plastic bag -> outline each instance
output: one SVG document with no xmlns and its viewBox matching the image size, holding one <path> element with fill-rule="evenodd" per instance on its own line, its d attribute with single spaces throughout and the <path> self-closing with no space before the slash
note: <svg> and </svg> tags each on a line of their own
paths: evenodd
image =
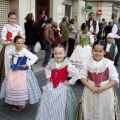
<svg viewBox="0 0 120 120">
<path fill-rule="evenodd" d="M 34 47 L 34 52 L 37 52 L 35 53 L 40 52 L 41 46 L 42 45 L 38 42 L 37 42 Z"/>
</svg>

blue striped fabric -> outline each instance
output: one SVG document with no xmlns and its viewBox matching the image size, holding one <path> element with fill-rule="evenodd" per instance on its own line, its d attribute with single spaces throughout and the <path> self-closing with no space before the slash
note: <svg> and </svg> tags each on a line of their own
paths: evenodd
<svg viewBox="0 0 120 120">
<path fill-rule="evenodd" d="M 66 86 L 62 83 L 59 84 L 55 90 L 53 87 L 52 82 L 48 82 L 46 86 L 45 85 L 44 89 L 40 103 L 38 110 L 37 115 L 35 120 L 64 120 L 65 116 L 65 112 L 66 100 L 66 96 L 67 86 Z"/>
<path fill-rule="evenodd" d="M 28 90 L 24 90 L 16 91 L 12 90 L 14 91 L 10 90 L 6 90 L 6 99 L 10 100 L 8 99 L 12 100 L 10 99 L 18 101 L 19 99 L 19 101 L 22 100 L 27 100 L 28 98 Z"/>
<path fill-rule="evenodd" d="M 37 113 L 36 118 L 35 120 L 74 120 L 76 119 L 76 115 L 77 105 L 75 97 L 73 92 L 71 88 L 67 86 L 62 83 L 59 84 L 56 89 L 54 89 L 52 83 L 50 82 L 48 82 L 46 86 L 45 85 L 44 89 Z"/>
</svg>

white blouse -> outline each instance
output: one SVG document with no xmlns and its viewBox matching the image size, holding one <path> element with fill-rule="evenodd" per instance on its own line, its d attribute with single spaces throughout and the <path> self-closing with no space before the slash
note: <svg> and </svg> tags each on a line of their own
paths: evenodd
<svg viewBox="0 0 120 120">
<path fill-rule="evenodd" d="M 26 56 L 27 58 L 27 62 L 25 63 L 29 66 L 33 65 L 36 61 L 37 61 L 38 57 L 27 50 L 28 49 L 22 48 L 24 49 L 19 52 L 16 51 L 16 48 L 13 48 L 12 50 L 11 48 L 7 54 L 7 57 L 9 61 L 10 61 L 10 60 L 12 57 L 12 55 L 16 55 L 17 57 L 14 58 L 14 64 L 16 64 L 19 57 L 23 57 Z"/>
<path fill-rule="evenodd" d="M 1 40 L 7 40 L 6 36 L 9 30 L 12 34 L 12 38 L 11 39 L 13 40 L 15 36 L 16 36 L 19 31 L 20 33 L 20 37 L 21 35 L 24 39 L 24 34 L 22 30 L 21 26 L 20 26 L 16 24 L 14 26 L 8 25 L 10 24 L 5 24 L 3 27 L 1 34 Z"/>
<path fill-rule="evenodd" d="M 89 62 L 89 64 L 88 64 L 81 69 L 83 70 L 81 70 L 79 78 L 82 79 L 83 78 L 87 80 L 88 76 L 88 71 L 93 72 L 99 73 L 104 72 L 108 67 L 109 73 L 109 80 L 117 80 L 115 81 L 119 82 L 118 74 L 116 69 L 112 61 L 108 59 L 104 58 L 98 62 L 96 61 L 92 58 L 91 59 Z M 92 69 L 89 69 L 90 68 Z"/>
<path fill-rule="evenodd" d="M 67 73 L 70 73 L 72 77 L 69 81 L 70 83 L 70 84 L 74 85 L 77 80 L 79 79 L 79 73 L 80 75 L 79 71 L 75 68 L 76 67 L 71 64 L 69 64 L 68 67 L 67 71 L 69 72 Z M 49 64 L 48 64 L 45 69 L 45 74 L 47 79 L 49 79 L 51 76 L 51 69 Z M 55 68 L 59 68 L 61 64 L 56 63 L 56 64 Z"/>
</svg>

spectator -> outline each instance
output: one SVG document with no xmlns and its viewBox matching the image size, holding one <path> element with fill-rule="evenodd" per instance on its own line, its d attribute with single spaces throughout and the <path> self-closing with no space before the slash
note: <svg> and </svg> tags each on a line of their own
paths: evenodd
<svg viewBox="0 0 120 120">
<path fill-rule="evenodd" d="M 90 31 L 94 36 L 95 40 L 98 39 L 96 37 L 99 31 L 99 27 L 98 22 L 94 20 L 94 13 L 92 12 L 90 13 L 89 14 L 89 20 L 86 21 L 86 25 L 87 24 Z"/>
<path fill-rule="evenodd" d="M 106 38 L 109 33 L 111 33 L 113 25 L 111 21 L 110 20 L 108 24 L 105 28 L 105 39 L 107 42 Z"/>
<path fill-rule="evenodd" d="M 39 17 L 39 21 L 40 21 L 44 18 L 45 14 L 45 12 L 42 8 L 40 11 Z"/>
<path fill-rule="evenodd" d="M 63 17 L 62 21 L 59 26 L 60 28 L 60 32 L 62 36 L 61 35 L 62 41 L 63 46 L 64 44 L 65 49 L 68 41 L 69 32 L 67 26 L 68 21 L 68 17 L 66 16 L 64 17 Z"/>
<path fill-rule="evenodd" d="M 102 18 L 102 21 L 99 23 L 102 23 L 104 25 L 104 29 L 106 27 L 106 23 L 105 18 Z"/>
<path fill-rule="evenodd" d="M 58 25 L 55 21 L 52 26 L 53 26 L 54 36 L 55 40 L 54 43 L 54 47 L 58 45 L 59 44 L 61 44 L 62 40 L 61 42 L 60 32 L 58 28 Z"/>
<path fill-rule="evenodd" d="M 54 40 L 54 35 L 52 26 L 53 20 L 52 18 L 48 18 L 47 23 L 44 28 L 43 38 L 45 43 L 45 56 L 43 64 L 43 67 L 46 67 L 49 61 L 51 53 L 52 47 Z"/>
<path fill-rule="evenodd" d="M 45 15 L 41 21 L 40 32 L 40 39 L 42 50 L 46 50 L 45 49 L 44 43 L 43 36 L 44 27 L 46 23 L 48 18 L 47 19 L 47 15 L 46 17 Z"/>
<path fill-rule="evenodd" d="M 116 44 L 118 48 L 118 52 L 115 58 L 115 64 L 114 62 L 115 66 L 119 66 L 118 62 L 119 58 L 120 48 L 120 16 L 117 23 L 113 25 L 112 30 L 113 35 L 114 33 L 115 40 L 115 44 Z"/>
<path fill-rule="evenodd" d="M 34 51 L 34 47 L 36 43 L 38 40 L 38 32 L 36 22 L 34 21 L 33 14 L 32 13 L 28 13 L 26 17 L 25 18 L 26 22 L 24 23 L 25 33 L 26 38 L 25 39 L 25 45 L 27 45 L 27 48 L 30 52 L 35 53 Z"/>
<path fill-rule="evenodd" d="M 77 34 L 77 31 L 74 25 L 75 24 L 74 19 L 71 19 L 69 23 L 70 23 L 68 27 L 70 34 L 69 33 L 68 46 L 68 57 L 70 57 L 74 49 L 75 42 Z"/>
<path fill-rule="evenodd" d="M 99 31 L 97 37 L 98 40 L 104 40 L 105 38 L 105 23 L 101 22 L 99 24 Z"/>
</svg>

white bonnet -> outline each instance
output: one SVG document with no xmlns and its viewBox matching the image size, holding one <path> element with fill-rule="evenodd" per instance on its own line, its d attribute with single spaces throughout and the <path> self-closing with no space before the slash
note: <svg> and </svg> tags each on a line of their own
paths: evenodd
<svg viewBox="0 0 120 120">
<path fill-rule="evenodd" d="M 113 33 L 109 33 L 107 36 L 107 38 L 112 37 L 110 38 L 114 38 L 114 34 Z"/>
</svg>

